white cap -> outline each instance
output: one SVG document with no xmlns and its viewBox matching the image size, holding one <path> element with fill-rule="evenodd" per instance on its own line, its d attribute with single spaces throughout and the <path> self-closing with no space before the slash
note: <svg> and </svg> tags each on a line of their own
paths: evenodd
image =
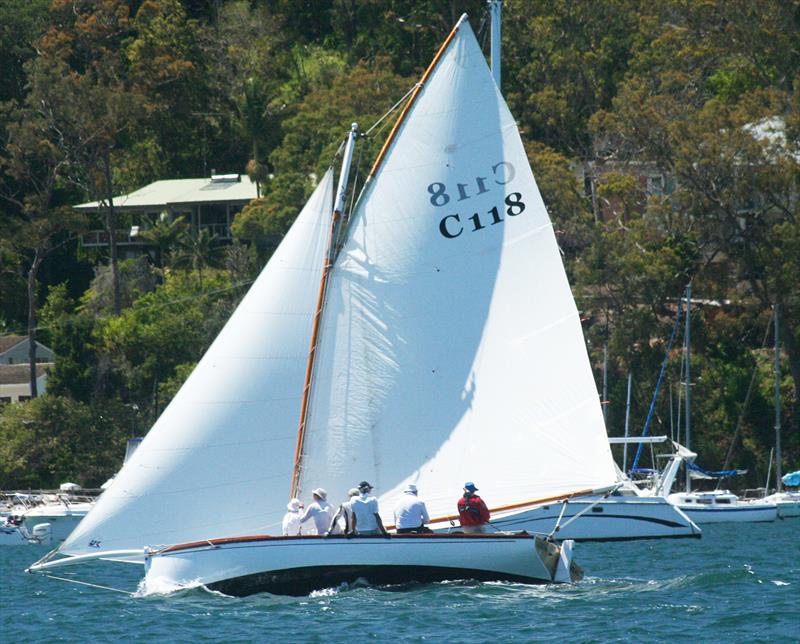
<svg viewBox="0 0 800 644">
<path fill-rule="evenodd" d="M 358 496 L 360 495 L 360 492 L 358 488 L 350 488 L 347 493 L 349 497 Z"/>
<path fill-rule="evenodd" d="M 297 511 L 300 509 L 301 503 L 299 499 L 293 497 L 287 505 L 287 509 L 290 511 Z"/>
<path fill-rule="evenodd" d="M 415 484 L 409 484 L 404 488 L 404 493 L 415 494 L 418 492 L 417 487 Z"/>
<path fill-rule="evenodd" d="M 312 495 L 318 496 L 319 497 L 324 500 L 326 500 L 327 496 L 327 492 L 322 488 L 318 488 L 312 491 Z"/>
</svg>

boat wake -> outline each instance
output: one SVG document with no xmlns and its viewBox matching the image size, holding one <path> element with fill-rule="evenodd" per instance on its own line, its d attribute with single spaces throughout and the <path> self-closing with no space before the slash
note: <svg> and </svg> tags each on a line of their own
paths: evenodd
<svg viewBox="0 0 800 644">
<path fill-rule="evenodd" d="M 133 596 L 141 598 L 148 597 L 156 597 L 171 596 L 192 593 L 199 590 L 205 593 L 215 596 L 229 598 L 230 596 L 218 591 L 210 589 L 203 584 L 198 580 L 179 584 L 169 580 L 161 578 L 147 580 L 146 584 L 144 579 L 139 583 L 136 591 Z"/>
</svg>

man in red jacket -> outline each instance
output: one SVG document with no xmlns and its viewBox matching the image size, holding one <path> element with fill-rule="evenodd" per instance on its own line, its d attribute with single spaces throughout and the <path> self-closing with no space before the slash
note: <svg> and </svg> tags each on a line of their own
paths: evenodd
<svg viewBox="0 0 800 644">
<path fill-rule="evenodd" d="M 465 533 L 485 533 L 485 527 L 488 523 L 490 519 L 490 513 L 484 501 L 476 493 L 477 489 L 473 482 L 467 482 L 464 486 L 464 493 L 458 502 L 458 510 L 460 523 Z"/>
</svg>

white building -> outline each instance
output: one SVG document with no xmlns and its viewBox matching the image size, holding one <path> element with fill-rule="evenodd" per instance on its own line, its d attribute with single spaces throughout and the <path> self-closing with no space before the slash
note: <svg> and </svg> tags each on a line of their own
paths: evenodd
<svg viewBox="0 0 800 644">
<path fill-rule="evenodd" d="M 27 336 L 9 335 L 0 337 L 0 404 L 31 399 L 28 353 L 29 341 Z M 45 392 L 48 368 L 52 366 L 54 358 L 53 350 L 36 341 L 36 357 L 37 391 L 39 395 Z"/>
</svg>

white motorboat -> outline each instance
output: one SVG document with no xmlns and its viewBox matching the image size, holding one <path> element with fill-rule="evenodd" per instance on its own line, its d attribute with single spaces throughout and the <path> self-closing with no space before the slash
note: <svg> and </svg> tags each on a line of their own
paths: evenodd
<svg viewBox="0 0 800 644">
<path fill-rule="evenodd" d="M 409 97 L 348 219 L 344 210 L 349 167 L 358 133 L 355 123 L 347 138 L 334 202 L 332 170 L 328 171 L 272 258 L 197 367 L 90 513 L 57 551 L 29 568 L 36 572 L 96 559 L 144 562 L 147 590 L 198 582 L 235 592 L 305 590 L 356 576 L 391 582 L 472 577 L 550 583 L 570 580 L 572 542 L 527 535 L 451 535 L 342 539 L 307 537 L 276 539 L 287 499 L 308 497 L 320 485 L 341 498 L 361 478 L 375 483 L 385 523 L 406 484 L 417 484 L 433 517 L 451 515 L 465 480 L 478 480 L 494 507 L 524 510 L 543 501 L 614 490 L 617 479 L 579 318 L 553 230 L 514 122 L 465 16 L 458 23 Z"/>
<path fill-rule="evenodd" d="M 50 545 L 52 541 L 52 536 L 50 525 L 46 523 L 41 523 L 34 526 L 32 530 L 29 530 L 16 518 L 10 515 L 0 522 L 0 546 L 33 545 Z"/>
<path fill-rule="evenodd" d="M 79 499 L 71 498 L 65 495 L 57 495 L 56 499 L 48 499 L 43 503 L 29 508 L 18 514 L 23 520 L 26 528 L 32 531 L 37 524 L 44 523 L 49 523 L 52 531 L 52 539 L 57 542 L 64 541 L 93 507 L 94 502 L 87 499 Z"/>
<path fill-rule="evenodd" d="M 93 506 L 95 501 L 92 497 L 56 492 L 42 492 L 44 493 L 28 494 L 18 493 L 13 496 L 14 504 L 8 512 L 20 520 L 22 525 L 31 535 L 36 525 L 46 523 L 50 525 L 52 541 L 59 542 L 64 541 L 86 515 Z"/>
</svg>

